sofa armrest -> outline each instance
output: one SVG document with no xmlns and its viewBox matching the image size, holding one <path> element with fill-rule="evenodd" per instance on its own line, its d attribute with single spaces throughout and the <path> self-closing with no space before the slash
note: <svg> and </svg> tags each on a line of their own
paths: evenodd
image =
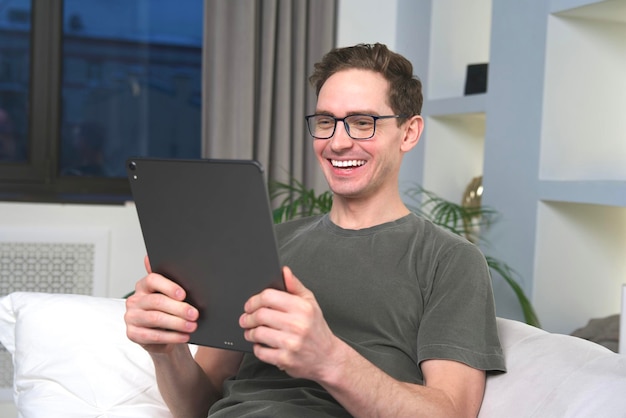
<svg viewBox="0 0 626 418">
<path fill-rule="evenodd" d="M 626 357 L 612 352 L 604 347 L 586 340 L 571 336 L 547 332 L 517 321 L 498 318 L 498 329 L 506 360 L 508 373 L 488 376 L 485 396 L 480 413 L 480 418 L 497 417 L 623 417 L 626 410 Z"/>
</svg>

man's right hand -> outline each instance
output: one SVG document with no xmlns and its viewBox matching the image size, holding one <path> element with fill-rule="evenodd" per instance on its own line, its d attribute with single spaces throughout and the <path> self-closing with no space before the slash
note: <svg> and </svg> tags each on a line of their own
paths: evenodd
<svg viewBox="0 0 626 418">
<path fill-rule="evenodd" d="M 126 312 L 124 318 L 127 329 L 127 335 L 129 339 L 141 345 L 149 352 L 154 354 L 170 352 L 178 344 L 187 343 L 192 332 L 196 330 L 199 313 L 197 309 L 184 301 L 186 296 L 184 289 L 174 282 L 159 274 L 152 273 L 148 257 L 145 257 L 144 262 L 148 274 L 136 283 L 134 294 L 126 299 Z"/>
</svg>

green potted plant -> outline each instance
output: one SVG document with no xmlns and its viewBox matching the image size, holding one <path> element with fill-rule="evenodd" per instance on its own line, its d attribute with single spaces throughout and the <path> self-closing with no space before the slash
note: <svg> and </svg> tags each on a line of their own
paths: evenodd
<svg viewBox="0 0 626 418">
<path fill-rule="evenodd" d="M 482 240 L 481 230 L 487 228 L 495 221 L 498 214 L 494 209 L 478 204 L 458 204 L 442 198 L 418 185 L 406 190 L 406 196 L 410 201 L 407 205 L 411 211 L 430 220 L 436 224 L 466 238 L 472 242 L 477 243 Z M 332 194 L 329 190 L 319 193 L 306 187 L 299 181 L 292 179 L 290 183 L 271 181 L 269 185 L 270 197 L 275 206 L 273 212 L 274 222 L 278 223 L 299 217 L 321 214 L 329 212 L 332 205 Z M 501 276 L 514 292 L 520 304 L 524 316 L 525 322 L 536 327 L 540 327 L 540 322 L 532 305 L 521 287 L 515 279 L 517 273 L 504 262 L 494 257 L 485 254 L 488 265 L 491 270 Z"/>
</svg>

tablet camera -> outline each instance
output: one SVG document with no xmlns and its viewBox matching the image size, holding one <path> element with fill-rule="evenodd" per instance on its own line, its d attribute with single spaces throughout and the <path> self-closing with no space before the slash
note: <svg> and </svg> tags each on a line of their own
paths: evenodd
<svg viewBox="0 0 626 418">
<path fill-rule="evenodd" d="M 135 161 L 131 161 L 128 163 L 128 167 L 131 171 L 135 172 L 137 168 L 136 163 Z M 132 176 L 133 180 L 137 180 L 138 177 L 137 174 L 133 174 Z"/>
</svg>

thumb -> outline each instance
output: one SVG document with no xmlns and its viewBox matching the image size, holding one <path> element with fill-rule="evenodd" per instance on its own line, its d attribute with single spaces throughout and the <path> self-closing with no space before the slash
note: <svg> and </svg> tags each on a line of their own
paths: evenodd
<svg viewBox="0 0 626 418">
<path fill-rule="evenodd" d="M 144 266 L 146 270 L 147 273 L 150 274 L 152 273 L 151 265 L 150 264 L 149 257 L 146 255 L 144 258 Z"/>
<path fill-rule="evenodd" d="M 285 285 L 285 289 L 288 293 L 300 296 L 309 296 L 310 292 L 303 284 L 293 273 L 290 268 L 285 266 L 283 269 L 283 277 Z"/>
</svg>

